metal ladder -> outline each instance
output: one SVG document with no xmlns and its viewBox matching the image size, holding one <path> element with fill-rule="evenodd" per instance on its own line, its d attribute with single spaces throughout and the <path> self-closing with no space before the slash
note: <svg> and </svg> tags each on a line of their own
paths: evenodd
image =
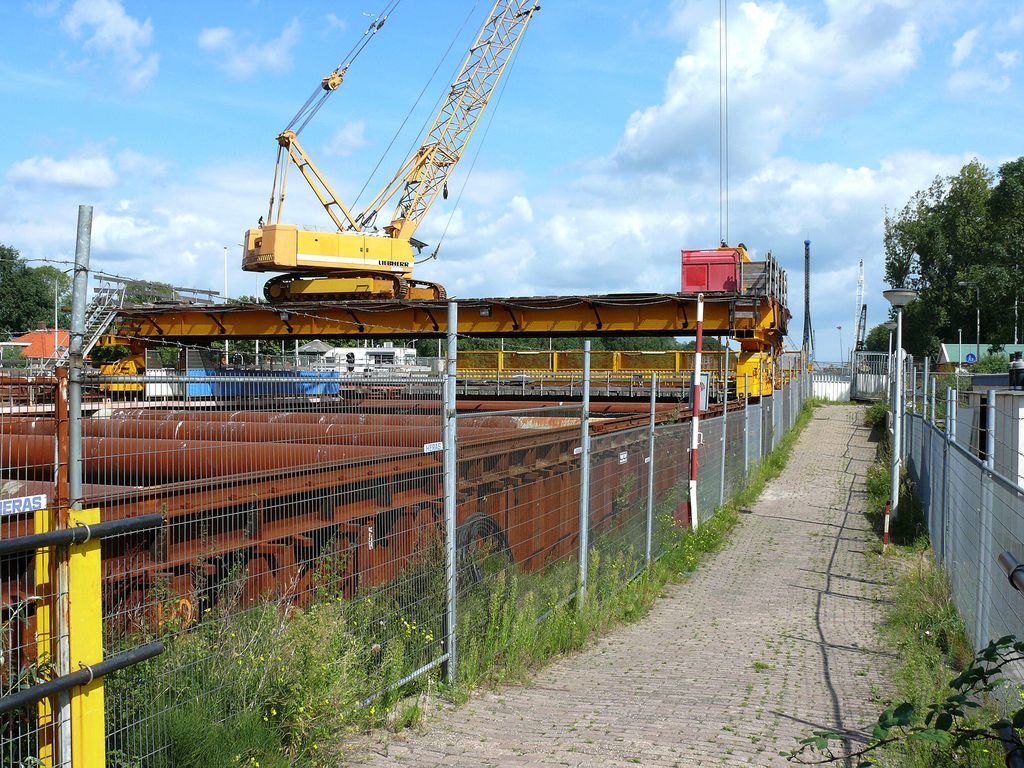
<svg viewBox="0 0 1024 768">
<path fill-rule="evenodd" d="M 98 273 L 92 273 L 98 284 L 94 285 L 92 297 L 86 309 L 83 356 L 88 355 L 100 339 L 105 335 L 120 309 L 127 304 L 174 303 L 209 304 L 218 294 L 213 291 L 177 287 L 165 284 Z M 58 347 L 51 358 L 44 362 L 44 369 L 51 370 L 67 364 L 69 348 Z"/>
</svg>

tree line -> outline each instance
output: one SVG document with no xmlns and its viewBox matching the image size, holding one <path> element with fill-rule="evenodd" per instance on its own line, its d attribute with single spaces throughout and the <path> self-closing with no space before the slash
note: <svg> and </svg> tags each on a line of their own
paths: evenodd
<svg viewBox="0 0 1024 768">
<path fill-rule="evenodd" d="M 15 248 L 0 243 L 0 340 L 5 341 L 22 334 L 36 329 L 41 324 L 48 328 L 52 328 L 54 321 L 55 296 L 57 309 L 57 323 L 60 328 L 69 328 L 69 312 L 72 282 L 70 275 L 51 265 L 31 266 Z"/>
<path fill-rule="evenodd" d="M 976 342 L 976 310 L 980 307 L 982 355 L 1000 356 L 1003 346 L 1020 336 L 1024 305 L 1015 318 L 1015 303 L 1024 300 L 1020 290 L 1024 257 L 1024 156 L 1002 164 L 995 173 L 976 159 L 965 164 L 957 174 L 947 177 L 937 176 L 928 188 L 917 191 L 900 211 L 886 213 L 884 224 L 885 280 L 890 287 L 909 287 L 919 290 L 919 298 L 904 309 L 903 328 L 904 348 L 917 357 L 938 357 L 941 343 L 957 342 L 961 329 L 964 344 Z M 869 350 L 886 351 L 889 331 L 882 325 L 874 327 L 866 340 Z"/>
</svg>

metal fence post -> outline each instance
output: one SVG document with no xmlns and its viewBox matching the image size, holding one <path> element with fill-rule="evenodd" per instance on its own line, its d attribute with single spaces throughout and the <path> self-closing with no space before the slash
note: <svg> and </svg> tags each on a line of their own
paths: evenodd
<svg viewBox="0 0 1024 768">
<path fill-rule="evenodd" d="M 928 398 L 930 373 L 929 370 L 929 357 L 926 355 L 924 359 L 923 384 L 922 391 L 922 408 L 924 419 L 927 423 L 928 418 L 929 408 Z"/>
<path fill-rule="evenodd" d="M 451 300 L 448 305 L 447 334 L 447 362 L 444 383 L 444 452 L 443 477 L 446 542 L 446 621 L 447 625 L 446 640 L 448 659 L 445 667 L 447 683 L 454 684 L 457 673 L 457 593 L 456 548 L 457 462 L 456 458 L 457 436 L 457 405 L 456 400 L 458 304 Z"/>
<path fill-rule="evenodd" d="M 58 528 L 68 527 L 71 510 L 81 510 L 83 491 L 82 421 L 81 416 L 83 362 L 85 341 L 85 322 L 93 211 L 92 206 L 80 205 L 78 212 L 68 366 L 68 509 L 58 511 Z M 57 645 L 56 675 L 63 676 L 71 673 L 70 627 L 64 623 L 69 614 L 69 548 L 62 547 L 57 550 L 56 563 L 57 597 L 56 625 Z M 58 695 L 58 757 L 60 766 L 71 766 L 73 748 L 70 691 L 64 691 Z"/>
<path fill-rule="evenodd" d="M 657 390 L 657 374 L 652 372 L 651 379 L 649 437 L 647 477 L 646 531 L 645 550 L 645 563 L 649 566 L 651 562 L 654 497 L 655 447 L 656 396 Z"/>
<path fill-rule="evenodd" d="M 994 470 L 995 430 L 995 411 L 996 391 L 990 388 L 987 393 L 985 457 L 983 470 L 980 475 L 981 481 L 980 497 L 981 505 L 979 518 L 980 522 L 978 536 L 979 578 L 977 592 L 976 628 L 975 633 L 976 643 L 975 648 L 979 649 L 987 645 L 989 637 L 989 612 L 990 602 L 989 587 L 991 576 L 991 565 L 994 558 L 991 545 L 993 504 L 993 480 L 991 474 Z"/>
<path fill-rule="evenodd" d="M 760 381 L 760 395 L 758 401 L 759 438 L 758 443 L 758 464 L 763 460 L 765 451 L 764 448 L 765 435 L 764 402 L 763 381 Z"/>
<path fill-rule="evenodd" d="M 744 428 L 743 432 L 744 438 L 744 452 L 743 456 L 744 464 L 744 484 L 746 484 L 749 473 L 749 376 L 745 372 L 744 377 L 744 408 L 743 412 L 744 422 Z"/>
<path fill-rule="evenodd" d="M 589 485 L 590 455 L 589 416 L 591 373 L 591 340 L 584 340 L 581 423 L 580 486 L 579 527 L 579 583 L 577 597 L 577 608 L 582 611 L 586 601 L 588 578 L 589 516 Z"/>
<path fill-rule="evenodd" d="M 952 542 L 950 541 L 949 530 L 951 524 L 950 501 L 951 482 L 949 469 L 949 465 L 952 446 L 955 441 L 955 419 L 953 414 L 955 398 L 951 387 L 947 387 L 946 394 L 945 431 L 943 466 L 943 491 L 941 495 L 943 499 L 943 564 L 947 567 L 952 583 L 956 577 L 956 569 L 950 568 L 952 560 Z"/>
<path fill-rule="evenodd" d="M 937 382 L 936 378 L 932 376 L 931 385 L 931 405 L 930 409 L 931 413 L 931 420 L 933 424 L 937 424 L 936 409 L 936 404 Z"/>
<path fill-rule="evenodd" d="M 723 396 L 722 427 L 721 434 L 722 436 L 720 476 L 720 498 L 719 507 L 723 506 L 725 502 L 725 481 L 726 473 L 728 405 L 728 383 L 727 379 L 728 367 L 728 346 L 726 345 L 723 357 Z"/>
</svg>

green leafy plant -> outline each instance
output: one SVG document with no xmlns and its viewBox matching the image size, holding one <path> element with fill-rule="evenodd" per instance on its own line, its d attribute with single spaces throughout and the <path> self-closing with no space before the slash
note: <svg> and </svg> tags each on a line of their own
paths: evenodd
<svg viewBox="0 0 1024 768">
<path fill-rule="evenodd" d="M 872 726 L 870 741 L 859 749 L 850 749 L 850 735 L 827 730 L 820 730 L 801 740 L 797 749 L 779 754 L 792 761 L 805 764 L 816 764 L 855 760 L 858 768 L 874 765 L 873 756 L 891 744 L 930 744 L 950 752 L 954 757 L 974 744 L 981 743 L 1003 750 L 1007 746 L 1017 746 L 1015 729 L 1024 728 L 1024 705 L 1005 717 L 982 723 L 974 716 L 1000 688 L 1011 685 L 1004 675 L 1006 667 L 1024 662 L 1024 642 L 1010 635 L 992 641 L 976 655 L 966 669 L 949 682 L 950 695 L 922 705 L 907 701 L 885 709 Z"/>
</svg>

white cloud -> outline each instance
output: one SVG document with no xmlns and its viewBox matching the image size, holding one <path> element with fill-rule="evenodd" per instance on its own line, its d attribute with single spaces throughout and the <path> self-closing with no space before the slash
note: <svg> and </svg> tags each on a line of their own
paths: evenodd
<svg viewBox="0 0 1024 768">
<path fill-rule="evenodd" d="M 353 121 L 345 124 L 336 130 L 323 149 L 325 155 L 340 157 L 347 157 L 367 144 L 365 137 L 365 125 L 363 121 Z"/>
<path fill-rule="evenodd" d="M 276 73 L 288 69 L 292 61 L 292 51 L 300 38 L 301 26 L 297 18 L 293 18 L 284 28 L 279 36 L 266 42 L 255 41 L 244 44 L 245 35 L 240 35 L 226 27 L 207 28 L 200 31 L 196 42 L 202 49 L 222 56 L 220 67 L 233 77 L 246 78 L 262 71 Z"/>
<path fill-rule="evenodd" d="M 41 18 L 48 18 L 54 16 L 60 10 L 61 0 L 33 0 L 27 3 L 27 7 L 30 13 Z"/>
<path fill-rule="evenodd" d="M 224 27 L 216 27 L 214 28 L 206 28 L 200 31 L 198 38 L 198 45 L 205 50 L 211 51 L 215 51 L 224 47 L 228 46 L 231 42 L 233 35 L 232 31 L 228 28 Z"/>
<path fill-rule="evenodd" d="M 1020 62 L 1021 56 L 1021 52 L 1018 50 L 1012 50 L 1010 51 L 1000 51 L 995 54 L 997 60 L 1004 69 L 1008 69 L 1014 67 Z"/>
<path fill-rule="evenodd" d="M 729 37 L 736 42 L 729 48 L 729 85 L 733 116 L 743 118 L 731 120 L 731 166 L 743 173 L 765 162 L 793 130 L 814 130 L 841 115 L 853 112 L 901 79 L 915 65 L 919 52 L 919 30 L 911 9 L 883 3 L 869 4 L 855 11 L 847 4 L 833 3 L 831 19 L 817 24 L 807 13 L 778 2 L 744 2 L 730 21 Z M 719 39 L 717 17 L 696 31 L 667 79 L 663 102 L 632 114 L 613 160 L 620 168 L 663 168 L 666 173 L 690 172 L 708 165 L 717 165 L 719 108 Z"/>
<path fill-rule="evenodd" d="M 957 71 L 949 78 L 948 85 L 951 92 L 958 95 L 968 96 L 975 95 L 980 92 L 993 93 L 1003 93 L 1011 86 L 1010 78 L 1005 75 L 992 75 L 980 69 L 966 69 Z"/>
<path fill-rule="evenodd" d="M 333 13 L 328 13 L 325 17 L 328 29 L 336 30 L 344 32 L 347 29 L 348 25 L 347 21 L 339 17 Z"/>
<path fill-rule="evenodd" d="M 150 19 L 141 22 L 126 13 L 120 0 L 75 0 L 63 20 L 63 28 L 74 39 L 85 38 L 82 46 L 84 51 L 94 53 L 111 59 L 118 68 L 118 74 L 130 90 L 138 90 L 146 86 L 155 76 L 159 68 L 159 54 L 146 52 L 153 40 L 153 25 Z"/>
<path fill-rule="evenodd" d="M 980 28 L 976 27 L 962 34 L 953 44 L 953 52 L 951 58 L 951 64 L 955 67 L 960 67 L 963 63 L 971 54 L 980 32 Z"/>
<path fill-rule="evenodd" d="M 115 158 L 116 167 L 123 174 L 150 179 L 159 178 L 165 176 L 168 168 L 167 162 L 159 158 L 141 153 L 131 149 L 126 149 L 119 152 Z"/>
<path fill-rule="evenodd" d="M 104 189 L 112 187 L 118 182 L 118 177 L 107 157 L 96 155 L 89 155 L 70 158 L 66 160 L 56 160 L 50 157 L 32 157 L 13 164 L 6 174 L 8 181 L 38 185 L 53 185 L 86 189 Z"/>
</svg>

